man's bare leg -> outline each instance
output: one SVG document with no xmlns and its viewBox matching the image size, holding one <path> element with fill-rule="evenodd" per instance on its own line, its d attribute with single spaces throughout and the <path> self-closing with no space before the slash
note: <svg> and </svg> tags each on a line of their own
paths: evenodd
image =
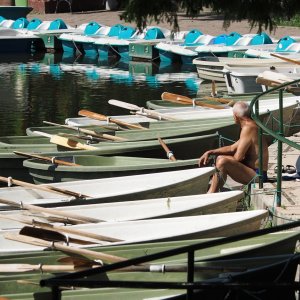
<svg viewBox="0 0 300 300">
<path fill-rule="evenodd" d="M 218 172 L 214 174 L 211 181 L 211 185 L 207 193 L 213 193 L 217 192 L 222 188 L 225 183 L 227 179 L 227 174 L 234 180 L 238 182 L 243 184 L 247 184 L 255 177 L 256 173 L 254 170 L 248 167 L 236 160 L 230 156 L 225 156 L 221 155 L 223 156 L 218 156 L 216 163 L 216 167 L 218 170 Z"/>
</svg>

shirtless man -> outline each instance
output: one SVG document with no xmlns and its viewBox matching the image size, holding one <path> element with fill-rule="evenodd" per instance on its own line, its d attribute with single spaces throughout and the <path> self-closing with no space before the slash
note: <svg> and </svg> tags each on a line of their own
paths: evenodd
<svg viewBox="0 0 300 300">
<path fill-rule="evenodd" d="M 259 152 L 258 145 L 258 128 L 255 122 L 251 118 L 251 114 L 249 106 L 246 102 L 238 101 L 233 107 L 233 116 L 236 124 L 240 125 L 241 129 L 240 135 L 240 139 L 232 145 L 210 150 L 204 153 L 199 159 L 198 163 L 200 167 L 208 164 L 210 155 L 214 155 L 217 156 L 216 163 L 216 167 L 219 172 L 217 172 L 213 175 L 210 188 L 209 188 L 208 193 L 218 192 L 223 186 L 226 181 L 228 175 L 234 180 L 243 184 L 247 184 L 258 174 L 258 156 Z M 268 160 L 268 147 L 264 138 L 263 141 L 263 179 L 265 182 L 267 178 Z"/>
</svg>

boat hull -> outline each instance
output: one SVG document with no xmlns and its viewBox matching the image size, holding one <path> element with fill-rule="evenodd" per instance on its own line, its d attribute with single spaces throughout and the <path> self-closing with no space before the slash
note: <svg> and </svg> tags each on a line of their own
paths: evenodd
<svg viewBox="0 0 300 300">
<path fill-rule="evenodd" d="M 90 156 L 73 156 L 61 157 L 60 160 L 71 161 L 79 166 L 61 166 L 49 163 L 36 159 L 25 160 L 23 164 L 28 170 L 29 174 L 32 176 L 34 183 L 38 184 L 60 182 L 74 181 L 79 180 L 105 178 L 121 176 L 125 176 L 143 174 L 154 173 L 175 170 L 181 170 L 194 167 L 198 167 L 196 159 L 175 161 L 171 161 L 167 159 L 155 159 L 147 158 L 112 156 L 113 157 Z"/>
<path fill-rule="evenodd" d="M 272 255 L 269 258 L 264 260 L 264 264 L 280 260 L 280 256 L 284 256 L 294 253 L 296 243 L 299 238 L 299 234 L 288 232 L 283 232 L 275 234 L 268 234 L 254 238 L 238 241 L 195 251 L 195 256 L 200 266 L 221 266 L 252 267 L 262 265 L 262 261 L 259 257 Z M 169 242 L 151 243 L 116 246 L 105 246 L 92 248 L 92 250 L 99 251 L 122 257 L 132 258 L 151 254 L 193 244 L 209 241 L 207 238 L 200 240 L 193 240 Z M 82 299 L 88 296 L 92 299 L 119 299 L 129 297 L 132 299 L 143 299 L 148 297 L 161 296 L 165 295 L 165 290 L 134 290 L 132 295 L 130 289 L 95 289 L 91 290 L 82 290 L 63 291 L 63 299 Z M 47 288 L 41 288 L 36 285 L 22 284 L 18 284 L 16 289 L 16 280 L 24 279 L 39 283 L 41 277 L 40 273 L 32 272 L 15 274 L 3 272 L 0 281 L 0 287 L 2 295 L 8 298 L 13 294 L 19 293 L 19 298 L 26 299 L 31 299 L 34 292 L 46 293 Z M 1 262 L 7 264 L 13 263 L 30 264 L 57 264 L 57 261 L 66 255 L 58 251 L 37 251 L 18 254 L 2 254 L 1 258 Z M 186 273 L 153 273 L 137 272 L 133 273 L 115 272 L 107 273 L 107 280 L 145 280 L 163 282 L 169 280 L 177 281 L 181 280 L 186 281 Z M 203 270 L 196 275 L 199 280 L 203 280 L 211 278 L 220 273 L 220 271 L 213 271 Z M 186 254 L 181 254 L 168 259 L 168 263 L 178 263 L 186 261 Z M 42 279 L 53 277 L 53 274 L 45 272 Z M 163 264 L 166 260 L 155 260 L 154 264 Z M 247 262 L 247 259 L 243 262 L 243 258 L 249 258 L 252 257 L 252 263 Z M 178 294 L 178 290 L 170 294 Z M 93 296 L 90 294 L 93 290 Z"/>
<path fill-rule="evenodd" d="M 16 179 L 32 182 L 32 178 L 28 171 L 28 169 L 23 166 L 24 156 L 14 155 L 13 150 L 30 153 L 37 153 L 40 155 L 59 157 L 69 155 L 76 155 L 80 154 L 85 155 L 104 155 L 111 156 L 116 155 L 153 158 L 165 158 L 166 154 L 157 139 L 152 141 L 129 142 L 113 143 L 100 143 L 97 150 L 74 150 L 52 144 L 36 145 L 17 145 L 6 148 L 0 148 L 0 164 L 1 162 L 0 176 L 8 177 L 10 176 Z M 168 139 L 164 139 L 164 141 L 173 152 L 176 158 L 184 160 L 187 159 L 197 158 L 206 151 L 217 147 L 219 143 L 219 134 L 211 134 L 211 135 L 182 138 Z M 229 126 L 228 131 L 236 129 L 236 126 Z"/>
<path fill-rule="evenodd" d="M 190 169 L 155 173 L 117 177 L 89 180 L 64 182 L 51 184 L 55 187 L 72 191 L 81 195 L 87 195 L 87 198 L 76 198 L 71 196 L 54 193 L 50 191 L 45 191 L 16 187 L 14 188 L 10 187 L 0 189 L 0 199 L 17 200 L 22 199 L 22 203 L 29 203 L 48 207 L 65 206 L 70 204 L 75 205 L 80 205 L 102 203 L 127 201 L 167 197 L 192 195 L 195 194 L 202 194 L 206 192 L 210 178 L 214 173 L 215 169 L 211 167 L 205 168 L 194 168 Z M 0 210 L 7 210 L 13 208 L 6 205 L 0 205 Z"/>
</svg>

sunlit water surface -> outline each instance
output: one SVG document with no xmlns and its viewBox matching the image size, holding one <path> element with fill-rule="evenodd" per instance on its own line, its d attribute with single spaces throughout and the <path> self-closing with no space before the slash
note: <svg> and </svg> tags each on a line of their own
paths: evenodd
<svg viewBox="0 0 300 300">
<path fill-rule="evenodd" d="M 45 53 L 45 54 L 23 56 L 19 55 L 12 56 L 0 55 L 0 135 L 24 135 L 27 127 L 36 126 L 43 126 L 43 121 L 50 121 L 63 124 L 66 118 L 77 116 L 80 109 L 86 109 L 106 115 L 129 114 L 124 109 L 111 106 L 106 102 L 110 99 L 116 99 L 132 103 L 141 106 L 145 106 L 147 100 L 160 99 L 162 92 L 166 91 L 192 97 L 196 96 L 200 81 L 193 65 L 164 65 L 159 63 L 124 61 L 100 61 L 96 58 L 80 57 L 65 57 L 60 54 Z"/>
</svg>

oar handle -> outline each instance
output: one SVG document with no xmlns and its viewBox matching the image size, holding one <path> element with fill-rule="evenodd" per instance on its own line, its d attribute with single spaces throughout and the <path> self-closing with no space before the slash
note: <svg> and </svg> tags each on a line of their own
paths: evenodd
<svg viewBox="0 0 300 300">
<path fill-rule="evenodd" d="M 72 265 L 46 265 L 42 264 L 38 265 L 28 264 L 0 264 L 0 273 L 10 273 L 41 272 L 70 272 L 86 270 L 88 268 L 100 267 L 98 266 L 100 265 L 95 263 L 94 265 L 90 264 L 85 266 L 84 265 L 80 266 Z M 3 299 L 5 298 L 0 298 Z"/>
<path fill-rule="evenodd" d="M 64 245 L 60 244 L 62 243 L 43 241 L 45 240 L 24 236 L 24 235 L 9 233 L 5 233 L 4 236 L 8 239 L 25 243 L 41 247 L 56 249 L 64 252 L 89 257 L 94 259 L 98 259 L 107 261 L 112 262 L 118 262 L 126 260 L 127 259 L 122 257 L 106 254 L 107 253 L 98 252 L 86 249 L 73 247 Z"/>
<path fill-rule="evenodd" d="M 171 161 L 176 161 L 176 159 L 173 153 L 168 147 L 163 140 L 159 137 L 158 136 L 159 143 L 160 143 L 162 147 L 165 151 L 167 155 L 168 159 L 173 160 Z"/>
<path fill-rule="evenodd" d="M 77 164 L 60 160 L 55 157 L 51 157 L 41 156 L 39 155 L 26 153 L 18 151 L 13 151 L 14 153 L 18 155 L 27 157 L 28 158 L 35 158 L 41 160 L 50 162 L 54 164 L 69 166 L 79 166 L 81 165 Z"/>
<path fill-rule="evenodd" d="M 9 184 L 15 185 L 32 188 L 32 189 L 43 190 L 43 191 L 57 193 L 61 195 L 65 195 L 72 196 L 76 198 L 89 198 L 91 197 L 83 194 L 80 194 L 72 191 L 51 186 L 47 185 L 37 185 L 18 180 L 16 179 L 8 178 L 0 176 L 0 181 L 5 182 Z"/>
<path fill-rule="evenodd" d="M 129 123 L 116 119 L 107 117 L 107 116 L 100 114 L 88 111 L 89 110 L 80 110 L 78 113 L 79 115 L 102 121 L 106 121 L 114 123 L 121 126 L 125 126 L 129 128 L 136 129 L 148 129 L 144 127 L 143 126 Z"/>
<path fill-rule="evenodd" d="M 1 203 L 14 207 L 28 210 L 32 212 L 44 213 L 50 215 L 59 216 L 63 217 L 67 219 L 72 219 L 81 221 L 81 223 L 98 223 L 102 221 L 102 220 L 89 217 L 80 215 L 65 211 L 58 210 L 50 208 L 46 208 L 30 204 L 23 203 L 22 201 L 18 202 L 12 200 L 4 199 L 0 198 L 0 203 Z"/>
</svg>

